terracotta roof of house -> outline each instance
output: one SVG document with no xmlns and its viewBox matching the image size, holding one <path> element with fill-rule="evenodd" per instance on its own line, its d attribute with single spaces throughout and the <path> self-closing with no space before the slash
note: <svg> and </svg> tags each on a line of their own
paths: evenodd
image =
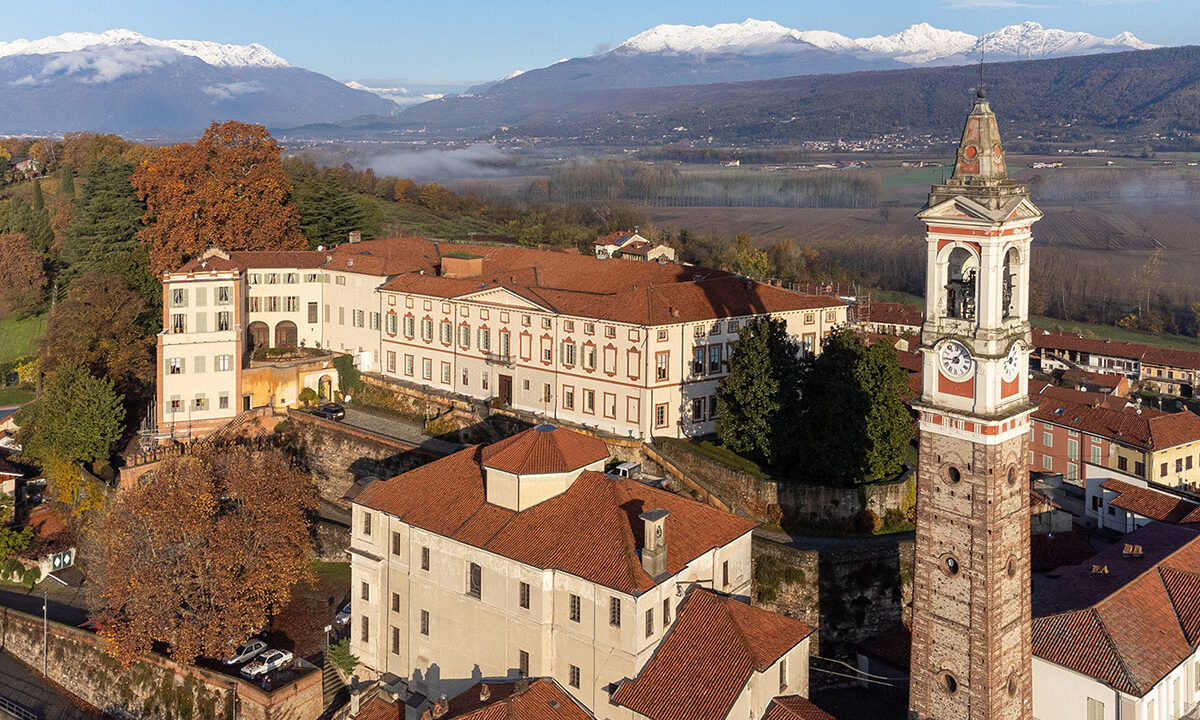
<svg viewBox="0 0 1200 720">
<path fill-rule="evenodd" d="M 1200 369 L 1200 352 L 1163 348 L 1147 347 L 1142 358 L 1143 363 L 1192 369 Z"/>
<path fill-rule="evenodd" d="M 326 253 L 312 251 L 232 251 L 227 253 L 228 259 L 218 255 L 195 258 L 181 266 L 176 272 L 180 273 L 199 272 L 207 270 L 234 270 L 280 268 L 312 269 L 319 268 L 326 259 Z"/>
<path fill-rule="evenodd" d="M 449 701 L 449 710 L 442 720 L 592 720 L 592 714 L 551 678 L 533 678 L 522 681 L 480 682 Z M 487 698 L 483 698 L 486 689 Z"/>
<path fill-rule="evenodd" d="M 1200 640 L 1200 574 L 1200 535 L 1195 527 L 1152 523 L 1124 536 L 1123 543 L 1116 543 L 1080 565 L 1058 570 L 1059 576 L 1035 589 L 1033 600 L 1033 653 L 1038 657 L 1095 678 L 1120 691 L 1141 697 L 1190 655 Z M 1125 556 L 1125 543 L 1142 546 L 1141 556 Z"/>
<path fill-rule="evenodd" d="M 642 512 L 663 508 L 670 513 L 665 522 L 668 572 L 673 575 L 683 570 L 687 563 L 711 549 L 725 545 L 752 530 L 756 523 L 696 501 L 628 479 L 614 479 L 595 471 L 583 471 L 564 493 L 519 512 L 486 503 L 484 447 L 473 446 L 390 479 L 372 482 L 353 502 L 394 515 L 409 524 L 537 567 L 557 569 L 634 596 L 657 585 L 643 569 L 639 554 L 643 538 Z"/>
<path fill-rule="evenodd" d="M 1130 407 L 1114 410 L 1107 407 L 1094 407 L 1056 400 L 1045 395 L 1035 398 L 1039 408 L 1031 415 L 1034 419 L 1106 438 L 1113 442 L 1149 450 L 1159 450 L 1200 440 L 1200 417 L 1190 412 L 1166 413 L 1144 408 L 1139 409 Z"/>
<path fill-rule="evenodd" d="M 1093 385 L 1114 389 L 1124 381 L 1128 382 L 1125 376 L 1116 374 L 1092 372 L 1076 368 L 1071 368 L 1063 372 L 1062 380 L 1066 382 Z"/>
<path fill-rule="evenodd" d="M 617 231 L 604 236 L 598 237 L 593 244 L 601 246 L 608 245 L 615 245 L 619 246 L 628 240 L 637 236 L 637 233 L 629 231 Z"/>
<path fill-rule="evenodd" d="M 1039 402 L 1038 396 L 1044 396 L 1053 400 L 1061 402 L 1087 406 L 1099 406 L 1106 407 L 1112 410 L 1120 410 L 1127 405 L 1127 401 L 1124 397 L 1100 393 L 1094 393 L 1062 387 L 1043 382 L 1031 382 L 1029 388 L 1030 397 L 1033 402 Z"/>
<path fill-rule="evenodd" d="M 872 323 L 911 326 L 921 326 L 924 321 L 924 314 L 918 307 L 901 303 L 877 302 L 872 301 L 868 306 L 867 321 Z"/>
<path fill-rule="evenodd" d="M 763 672 L 813 632 L 813 628 L 800 621 L 760 609 L 708 590 L 696 589 L 685 601 L 672 628 L 635 680 L 622 683 L 612 697 L 615 702 L 653 720 L 724 720 L 754 672 Z"/>
<path fill-rule="evenodd" d="M 884 661 L 896 668 L 907 670 L 910 666 L 911 644 L 912 637 L 910 628 L 900 624 L 867 641 L 862 647 L 863 653 Z"/>
<path fill-rule="evenodd" d="M 405 720 L 405 706 L 403 702 L 397 701 L 390 702 L 379 694 L 375 694 L 364 704 L 360 708 L 358 713 L 354 716 L 354 720 Z"/>
<path fill-rule="evenodd" d="M 606 444 L 598 438 L 550 425 L 541 425 L 485 447 L 480 451 L 484 466 L 516 474 L 532 474 L 561 473 L 580 469 L 610 456 Z"/>
<path fill-rule="evenodd" d="M 1140 361 L 1148 348 L 1143 345 L 1084 337 L 1079 334 L 1042 330 L 1032 333 L 1033 344 L 1035 348 L 1054 350 L 1064 350 L 1136 360 Z"/>
<path fill-rule="evenodd" d="M 806 698 L 798 695 L 774 697 L 764 716 L 764 720 L 836 720 L 833 716 L 822 710 Z"/>
<path fill-rule="evenodd" d="M 1089 543 L 1086 530 L 1077 525 L 1073 525 L 1072 530 L 1041 534 L 1030 534 L 1030 549 L 1031 569 L 1036 572 L 1047 572 L 1063 566 L 1075 565 L 1095 555 L 1096 551 Z"/>
<path fill-rule="evenodd" d="M 1107 479 L 1101 483 L 1100 488 L 1118 493 L 1117 497 L 1110 500 L 1109 505 L 1158 521 L 1172 524 L 1200 522 L 1200 502 L 1172 493 L 1166 489 L 1160 490 L 1137 485 L 1116 479 Z"/>
</svg>

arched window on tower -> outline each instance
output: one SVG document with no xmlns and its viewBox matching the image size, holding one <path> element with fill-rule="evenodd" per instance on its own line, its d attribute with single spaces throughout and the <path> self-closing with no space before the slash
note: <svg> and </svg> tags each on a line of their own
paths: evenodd
<svg viewBox="0 0 1200 720">
<path fill-rule="evenodd" d="M 1010 248 L 1005 255 L 1003 268 L 1002 291 L 1003 320 L 1018 316 L 1017 299 L 1014 292 L 1017 282 L 1017 276 L 1019 261 L 1019 255 L 1016 248 Z"/>
<path fill-rule="evenodd" d="M 947 278 L 945 302 L 946 317 L 973 320 L 976 314 L 977 280 L 977 260 L 967 249 L 959 247 L 952 250 L 947 258 Z"/>
</svg>

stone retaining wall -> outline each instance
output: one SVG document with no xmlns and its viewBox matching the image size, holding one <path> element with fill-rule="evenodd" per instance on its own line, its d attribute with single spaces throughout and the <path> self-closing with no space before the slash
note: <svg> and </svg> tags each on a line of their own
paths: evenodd
<svg viewBox="0 0 1200 720">
<path fill-rule="evenodd" d="M 291 683 L 266 692 L 256 684 L 194 666 L 182 666 L 162 656 L 151 655 L 124 669 L 104 651 L 104 640 L 89 632 L 52 622 L 48 626 L 46 652 L 48 678 L 111 716 L 152 720 L 191 720 L 195 718 L 233 719 L 233 702 L 237 702 L 236 717 L 240 720 L 316 720 L 323 710 L 322 673 L 316 668 Z M 43 619 L 4 607 L 0 612 L 0 647 L 32 667 L 41 669 L 43 660 Z"/>
</svg>

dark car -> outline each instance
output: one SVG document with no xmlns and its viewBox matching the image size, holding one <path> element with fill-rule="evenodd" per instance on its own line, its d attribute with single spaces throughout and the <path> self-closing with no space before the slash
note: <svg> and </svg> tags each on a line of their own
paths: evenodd
<svg viewBox="0 0 1200 720">
<path fill-rule="evenodd" d="M 345 416 L 345 408 L 339 404 L 331 403 L 324 403 L 311 411 L 314 415 L 331 420 L 342 420 Z"/>
</svg>

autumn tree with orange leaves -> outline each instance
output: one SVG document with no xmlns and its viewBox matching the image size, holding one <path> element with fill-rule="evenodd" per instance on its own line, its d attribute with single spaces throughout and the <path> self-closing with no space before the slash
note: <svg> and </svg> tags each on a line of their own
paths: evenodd
<svg viewBox="0 0 1200 720">
<path fill-rule="evenodd" d="M 116 495 L 92 536 L 89 563 L 100 586 L 103 608 L 97 622 L 112 654 L 125 665 L 148 652 L 156 641 L 168 644 L 175 660 L 187 663 L 199 656 L 224 657 L 289 603 L 295 584 L 312 578 L 312 553 L 306 513 L 318 504 L 313 481 L 281 449 L 235 445 L 203 450 L 165 460 L 155 474 Z"/>
<path fill-rule="evenodd" d="M 147 208 L 139 238 L 147 245 L 153 273 L 174 269 L 215 245 L 227 250 L 279 250 L 306 249 L 299 227 L 299 213 L 291 198 L 293 188 L 281 162 L 279 147 L 263 126 L 230 121 L 221 125 L 214 122 L 197 142 L 160 148 L 134 171 L 131 181 Z"/>
</svg>

